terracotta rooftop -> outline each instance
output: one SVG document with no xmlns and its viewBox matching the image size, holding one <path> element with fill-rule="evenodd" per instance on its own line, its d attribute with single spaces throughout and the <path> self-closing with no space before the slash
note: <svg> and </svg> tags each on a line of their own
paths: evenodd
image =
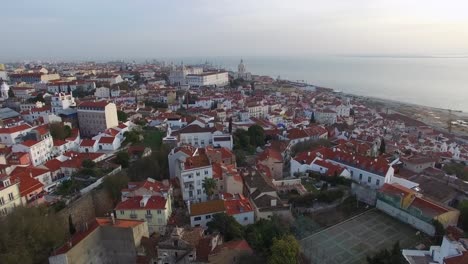
<svg viewBox="0 0 468 264">
<path fill-rule="evenodd" d="M 90 108 L 104 108 L 110 103 L 106 101 L 95 101 L 97 102 L 91 101 L 86 101 L 88 102 L 83 102 L 78 105 L 78 109 L 83 108 L 81 109 Z"/>
<path fill-rule="evenodd" d="M 144 197 L 140 196 L 136 196 L 134 197 L 128 197 L 127 200 L 123 201 L 118 204 L 117 205 L 115 209 L 118 210 L 163 210 L 165 209 L 167 200 L 163 197 L 159 196 L 152 196 L 147 199 L 146 203 L 142 206 L 142 202 L 145 200 Z"/>
<path fill-rule="evenodd" d="M 225 210 L 225 205 L 223 200 L 214 200 L 210 201 L 191 204 L 190 208 L 190 212 L 191 216 L 202 215 L 207 214 L 224 212 L 226 209 Z"/>
<path fill-rule="evenodd" d="M 200 153 L 196 156 L 187 157 L 187 158 L 184 164 L 185 168 L 185 170 L 197 168 L 201 167 L 205 167 L 210 165 L 210 162 L 206 154 L 202 153 Z"/>
</svg>

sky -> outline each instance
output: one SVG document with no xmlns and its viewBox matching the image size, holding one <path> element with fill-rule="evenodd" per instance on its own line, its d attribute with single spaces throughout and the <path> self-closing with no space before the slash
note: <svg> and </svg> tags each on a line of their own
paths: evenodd
<svg viewBox="0 0 468 264">
<path fill-rule="evenodd" d="M 0 61 L 31 59 L 82 59 L 111 59 L 204 56 L 277 56 L 336 55 L 468 55 L 468 0 L 354 0 L 350 1 L 340 0 L 177 0 L 87 0 L 72 1 L 54 0 L 15 0 L 3 1 L 0 19 Z"/>
</svg>

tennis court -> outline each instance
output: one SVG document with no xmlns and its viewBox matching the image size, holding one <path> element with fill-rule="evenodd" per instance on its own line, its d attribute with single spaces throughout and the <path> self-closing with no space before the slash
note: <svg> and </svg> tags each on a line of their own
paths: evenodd
<svg viewBox="0 0 468 264">
<path fill-rule="evenodd" d="M 400 241 L 401 248 L 411 248 L 415 246 L 419 240 L 416 234 L 417 230 L 375 209 L 372 209 L 362 214 L 300 240 L 302 250 L 308 259 L 317 264 L 352 264 L 365 263 L 366 255 L 372 255 L 377 251 L 385 248 L 390 249 L 396 241 Z"/>
</svg>

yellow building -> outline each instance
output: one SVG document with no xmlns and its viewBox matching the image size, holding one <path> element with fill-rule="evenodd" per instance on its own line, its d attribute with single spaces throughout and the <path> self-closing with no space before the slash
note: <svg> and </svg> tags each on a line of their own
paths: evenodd
<svg viewBox="0 0 468 264">
<path fill-rule="evenodd" d="M 172 213 L 171 199 L 167 199 L 161 196 L 149 196 L 145 195 L 141 196 L 130 197 L 118 204 L 115 209 L 117 219 L 143 220 L 147 222 L 148 228 L 150 234 L 155 232 L 160 234 L 164 234 L 168 220 Z"/>
<path fill-rule="evenodd" d="M 19 182 L 12 182 L 9 176 L 3 175 L 5 176 L 0 176 L 0 216 L 8 215 L 12 210 L 16 207 L 21 205 L 21 198 L 19 188 Z"/>
</svg>

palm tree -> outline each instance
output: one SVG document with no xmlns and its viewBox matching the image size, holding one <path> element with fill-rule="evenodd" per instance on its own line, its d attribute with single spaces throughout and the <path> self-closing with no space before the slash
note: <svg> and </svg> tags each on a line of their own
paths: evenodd
<svg viewBox="0 0 468 264">
<path fill-rule="evenodd" d="M 204 178 L 203 181 L 202 186 L 209 199 L 211 199 L 211 197 L 214 193 L 217 187 L 217 185 L 216 181 L 212 178 Z"/>
</svg>

